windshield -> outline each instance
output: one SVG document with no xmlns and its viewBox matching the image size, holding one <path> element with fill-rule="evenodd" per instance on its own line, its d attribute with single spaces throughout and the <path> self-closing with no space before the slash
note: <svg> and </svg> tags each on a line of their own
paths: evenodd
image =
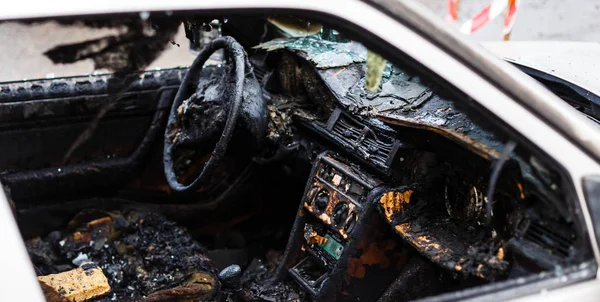
<svg viewBox="0 0 600 302">
<path fill-rule="evenodd" d="M 8 22 L 0 23 L 0 35 L 4 37 L 4 41 L 11 41 L 0 45 L 0 59 L 3 63 L 3 67 L 0 71 L 0 82 L 15 81 L 19 80 L 75 76 L 91 74 L 102 74 L 109 72 L 105 69 L 96 69 L 91 59 L 78 61 L 71 64 L 54 64 L 44 53 L 58 46 L 119 34 L 123 30 L 118 28 L 97 28 L 86 26 L 74 26 L 64 25 L 54 21 L 47 21 L 28 24 L 17 22 Z M 181 25 L 176 36 L 166 49 L 154 62 L 149 65 L 148 69 L 161 69 L 187 66 L 196 56 L 189 51 L 189 42 Z"/>
</svg>

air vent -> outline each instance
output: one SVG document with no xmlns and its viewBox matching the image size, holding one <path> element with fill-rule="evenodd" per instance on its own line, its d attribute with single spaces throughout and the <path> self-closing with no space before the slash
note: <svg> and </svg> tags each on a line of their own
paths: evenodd
<svg viewBox="0 0 600 302">
<path fill-rule="evenodd" d="M 563 258 L 567 258 L 570 254 L 569 252 L 571 247 L 574 243 L 574 239 L 566 235 L 560 233 L 560 229 L 553 227 L 552 228 L 543 225 L 535 221 L 531 221 L 523 238 L 543 248 L 551 251 L 553 255 Z"/>
<path fill-rule="evenodd" d="M 342 139 L 346 141 L 351 145 L 357 144 L 360 140 L 362 133 L 364 127 L 361 127 L 357 124 L 355 124 L 343 117 L 340 117 L 333 127 L 332 132 Z"/>
<path fill-rule="evenodd" d="M 371 159 L 378 162 L 387 163 L 394 148 L 394 143 L 385 143 L 379 140 L 367 138 L 362 142 L 361 146 L 365 147 L 368 150 L 377 150 L 371 154 Z"/>
<path fill-rule="evenodd" d="M 401 144 L 392 138 L 383 134 L 377 133 L 369 127 L 347 116 L 337 109 L 332 115 L 328 123 L 328 128 L 333 135 L 338 141 L 342 141 L 346 147 L 354 151 L 361 157 L 379 166 L 389 168 L 396 151 Z"/>
</svg>

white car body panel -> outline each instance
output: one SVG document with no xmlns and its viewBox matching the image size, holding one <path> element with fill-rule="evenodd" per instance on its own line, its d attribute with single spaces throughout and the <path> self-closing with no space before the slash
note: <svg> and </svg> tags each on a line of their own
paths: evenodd
<svg viewBox="0 0 600 302">
<path fill-rule="evenodd" d="M 510 62 L 512 62 L 541 71 L 576 85 L 599 96 L 600 96 L 600 57 L 600 43 L 588 42 L 536 41 L 534 42 L 509 41 L 511 42 L 486 42 L 482 44 L 485 48 L 494 54 Z"/>
<path fill-rule="evenodd" d="M 6 196 L 0 185 L 0 241 L 3 245 L 0 251 L 0 290 L 0 301 L 45 301 L 44 297 L 37 281 L 35 273 L 24 244 Z"/>
</svg>

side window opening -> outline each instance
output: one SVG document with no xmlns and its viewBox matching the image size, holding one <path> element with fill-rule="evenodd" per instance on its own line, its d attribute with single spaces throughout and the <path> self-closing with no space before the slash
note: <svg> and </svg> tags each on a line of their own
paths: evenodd
<svg viewBox="0 0 600 302">
<path fill-rule="evenodd" d="M 121 31 L 142 29 L 141 40 L 148 42 L 145 30 L 159 32 L 166 25 L 175 37 L 188 37 L 184 42 L 168 39 L 168 46 L 185 48 L 186 67 L 156 70 L 149 62 L 135 61 L 126 45 L 137 47 L 138 39 L 127 35 L 108 40 L 103 59 L 127 60 L 127 67 L 105 75 L 78 74 L 70 77 L 0 83 L 0 146 L 0 178 L 13 204 L 32 261 L 39 277 L 85 269 L 88 259 L 102 271 L 112 292 L 103 298 L 160 297 L 182 294 L 176 290 L 193 285 L 197 299 L 221 294 L 232 299 L 332 299 L 341 295 L 361 300 L 475 297 L 496 290 L 570 275 L 583 268 L 596 268 L 573 186 L 559 165 L 478 106 L 476 102 L 406 58 L 404 64 L 394 64 L 351 38 L 359 37 L 300 16 L 254 14 L 201 15 L 154 12 L 142 19 L 140 13 L 120 17 L 124 24 L 110 16 L 91 21 L 73 20 L 73 24 L 95 27 L 118 23 Z M 82 45 L 58 42 L 53 54 L 65 62 L 82 59 L 71 51 Z M 172 165 L 172 177 L 185 187 L 200 179 L 202 184 L 187 192 L 178 192 L 167 179 L 166 164 Z M 237 80 L 243 83 L 239 107 L 234 106 Z M 191 64 L 197 54 L 207 57 L 197 68 Z M 226 126 L 232 111 L 239 110 L 238 120 Z M 236 62 L 244 62 L 243 76 L 238 77 Z M 229 141 L 226 149 L 217 147 L 225 135 Z M 202 177 L 206 167 L 213 168 L 210 176 Z M 227 45 L 217 51 L 214 41 Z"/>
</svg>

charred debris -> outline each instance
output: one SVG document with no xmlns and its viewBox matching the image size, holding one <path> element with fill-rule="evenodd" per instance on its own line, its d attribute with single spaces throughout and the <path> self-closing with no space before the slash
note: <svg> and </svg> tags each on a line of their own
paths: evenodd
<svg viewBox="0 0 600 302">
<path fill-rule="evenodd" d="M 324 26 L 288 16 L 235 16 L 201 19 L 159 13 L 143 14 L 108 20 L 58 20 L 63 24 L 118 28 L 121 34 L 69 45 L 60 45 L 44 53 L 57 64 L 89 59 L 114 74 L 6 83 L 0 84 L 0 118 L 8 124 L 31 125 L 18 135 L 57 141 L 47 153 L 23 166 L 18 164 L 32 147 L 22 140 L 0 164 L 0 178 L 10 196 L 41 285 L 49 301 L 376 301 L 410 300 L 472 288 L 484 290 L 490 286 L 588 263 L 590 253 L 575 207 L 559 174 L 551 164 L 522 146 L 513 145 L 507 135 L 468 105 L 468 97 L 442 88 L 413 69 L 379 60 L 380 77 L 377 92 L 366 88 L 369 77 L 367 48 Z M 183 24 L 192 49 L 202 50 L 190 68 L 143 71 L 172 41 L 179 25 Z M 57 124 L 71 131 L 63 138 L 53 126 Z M 2 131 L 0 139 L 8 141 L 16 138 Z M 109 133 L 124 133 L 111 141 Z"/>
</svg>

